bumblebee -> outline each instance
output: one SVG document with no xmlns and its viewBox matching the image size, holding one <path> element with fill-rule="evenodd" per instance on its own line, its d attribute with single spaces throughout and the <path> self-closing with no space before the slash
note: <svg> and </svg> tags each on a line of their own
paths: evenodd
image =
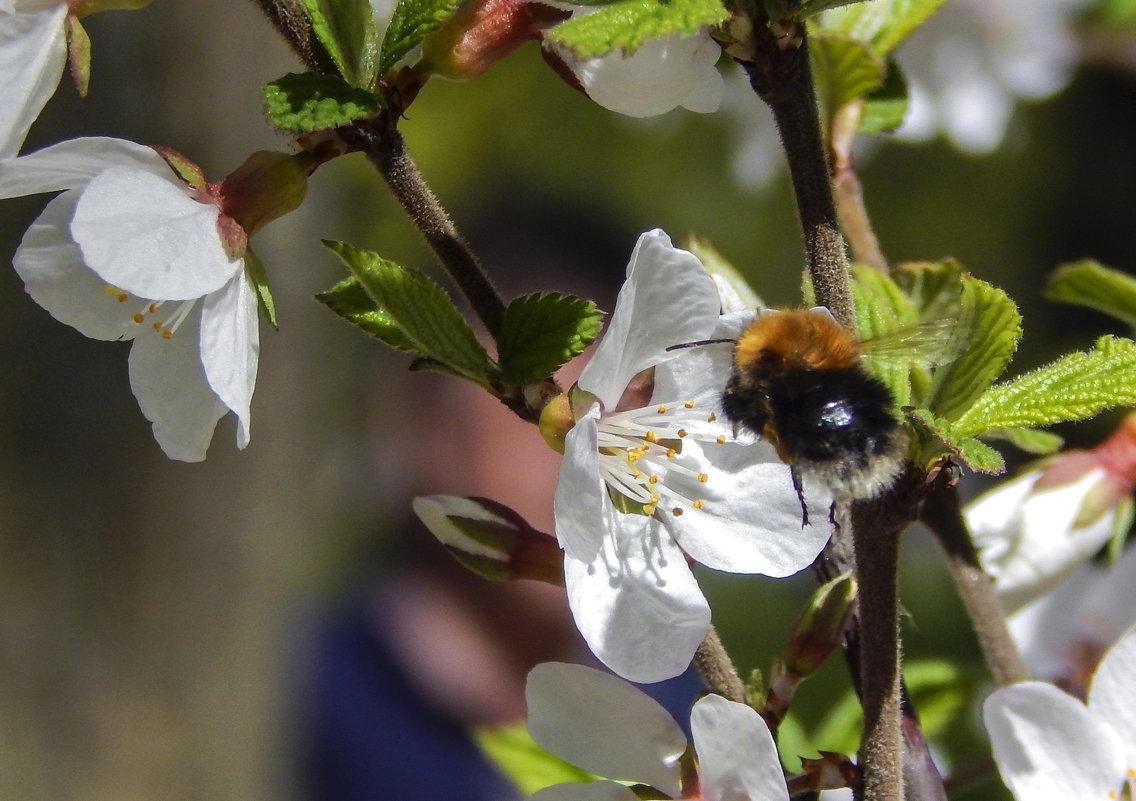
<svg viewBox="0 0 1136 801">
<path fill-rule="evenodd" d="M 873 498 L 892 486 L 903 467 L 908 440 L 906 430 L 896 413 L 894 397 L 888 387 L 863 367 L 861 344 L 824 309 L 798 310 L 763 310 L 734 343 L 733 372 L 722 398 L 723 415 L 737 428 L 745 428 L 769 441 L 791 469 L 794 486 L 804 505 L 801 475 L 810 476 L 825 486 L 840 500 Z"/>
</svg>

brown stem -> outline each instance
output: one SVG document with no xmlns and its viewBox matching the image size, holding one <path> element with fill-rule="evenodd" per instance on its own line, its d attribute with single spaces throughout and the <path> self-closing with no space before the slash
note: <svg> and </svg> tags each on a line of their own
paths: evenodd
<svg viewBox="0 0 1136 801">
<path fill-rule="evenodd" d="M 425 181 L 406 149 L 403 138 L 395 126 L 397 115 L 389 112 L 381 116 L 375 128 L 359 125 L 344 129 L 340 133 L 352 148 L 363 151 L 379 171 L 391 190 L 431 248 L 439 261 L 458 286 L 491 335 L 496 339 L 500 333 L 505 307 L 505 303 L 477 258 Z"/>
<path fill-rule="evenodd" d="M 1008 631 L 1003 610 L 995 592 L 991 578 L 982 570 L 975 547 L 967 529 L 956 490 L 950 487 L 942 487 L 930 493 L 924 503 L 921 519 L 936 537 L 944 550 L 961 599 L 968 614 L 989 668 L 999 687 L 1029 679 L 1029 674 Z"/>
<path fill-rule="evenodd" d="M 295 0 L 252 0 L 262 10 L 277 31 L 293 50 L 305 66 L 314 71 L 329 74 L 337 74 L 333 61 L 313 33 L 310 22 L 300 3 Z"/>
<path fill-rule="evenodd" d="M 753 90 L 771 107 L 785 150 L 802 229 L 807 266 L 817 303 L 827 307 L 840 323 L 850 329 L 855 327 L 848 264 L 843 241 L 838 227 L 828 166 L 821 135 L 819 112 L 810 69 L 806 33 L 803 25 L 793 24 L 778 37 L 765 25 L 757 26 L 754 60 L 744 62 Z"/>
<path fill-rule="evenodd" d="M 886 272 L 888 265 L 869 219 L 863 197 L 861 185 L 854 169 L 852 146 L 863 109 L 863 100 L 855 100 L 844 105 L 833 117 L 830 133 L 835 207 L 840 226 L 847 238 L 853 261 Z"/>
<path fill-rule="evenodd" d="M 715 629 L 712 625 L 696 652 L 694 659 L 694 663 L 707 689 L 732 701 L 740 703 L 746 703 L 745 688 Z"/>
</svg>

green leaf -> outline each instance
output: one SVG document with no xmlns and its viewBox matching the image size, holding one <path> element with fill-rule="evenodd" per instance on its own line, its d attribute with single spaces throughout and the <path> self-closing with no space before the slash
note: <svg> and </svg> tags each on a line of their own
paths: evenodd
<svg viewBox="0 0 1136 801">
<path fill-rule="evenodd" d="M 545 787 L 560 783 L 593 781 L 596 777 L 544 751 L 532 739 L 522 723 L 494 728 L 475 729 L 472 733 L 477 745 L 495 766 L 517 786 L 523 796 L 528 796 Z"/>
<path fill-rule="evenodd" d="M 870 93 L 882 85 L 885 72 L 885 62 L 873 54 L 866 44 L 854 40 L 823 35 L 810 37 L 809 51 L 813 73 L 818 95 L 825 110 L 826 127 L 831 127 L 831 118 L 846 104 Z"/>
<path fill-rule="evenodd" d="M 998 451 L 975 438 L 960 434 L 949 421 L 936 417 L 927 409 L 914 409 L 909 411 L 909 417 L 916 425 L 922 444 L 918 461 L 921 465 L 928 468 L 947 454 L 977 472 L 989 474 L 999 474 L 1005 470 L 1004 460 Z"/>
<path fill-rule="evenodd" d="M 379 307 L 357 278 L 352 277 L 343 280 L 327 291 L 316 295 L 316 299 L 344 319 L 385 343 L 398 349 L 414 353 L 421 353 L 419 347 L 385 311 Z"/>
<path fill-rule="evenodd" d="M 342 77 L 352 86 L 368 89 L 372 87 L 376 78 L 377 36 L 374 21 L 374 13 L 369 0 L 300 0 L 311 22 L 313 32 L 331 57 Z"/>
<path fill-rule="evenodd" d="M 369 91 L 352 87 L 339 77 L 312 73 L 292 73 L 268 84 L 263 91 L 265 113 L 270 123 L 279 131 L 290 134 L 299 134 L 338 127 L 376 114 L 381 109 L 381 100 Z"/>
<path fill-rule="evenodd" d="M 873 0 L 826 11 L 816 18 L 818 31 L 861 41 L 869 45 L 877 56 L 883 57 L 889 54 L 942 5 L 945 0 Z"/>
<path fill-rule="evenodd" d="M 324 240 L 324 244 L 339 256 L 360 281 L 367 292 L 414 344 L 416 351 L 446 367 L 450 371 L 485 386 L 489 385 L 495 368 L 471 329 L 445 292 L 433 281 L 422 273 L 404 268 L 371 252 L 358 250 L 344 243 Z"/>
<path fill-rule="evenodd" d="M 576 16 L 553 27 L 546 35 L 546 42 L 567 48 L 580 58 L 599 57 L 618 50 L 628 56 L 646 41 L 673 35 L 691 36 L 703 28 L 723 21 L 730 15 L 724 5 L 718 0 L 620 0 L 589 14 Z"/>
<path fill-rule="evenodd" d="M 867 96 L 862 112 L 858 130 L 861 134 L 871 135 L 892 132 L 899 128 L 906 116 L 908 107 L 908 87 L 906 79 L 902 71 L 893 59 L 887 59 L 883 83 Z"/>
<path fill-rule="evenodd" d="M 462 0 L 399 0 L 396 6 L 382 42 L 379 58 L 378 73 L 383 76 L 392 69 L 398 61 L 415 47 L 429 34 L 442 27 L 462 3 Z"/>
<path fill-rule="evenodd" d="M 916 324 L 917 312 L 914 305 L 886 272 L 862 266 L 854 266 L 852 283 L 854 309 L 858 337 L 866 343 L 895 334 Z M 865 361 L 871 372 L 888 386 L 900 407 L 910 403 L 910 372 L 913 365 L 914 353 L 909 359 L 903 360 L 873 358 L 870 346 L 865 352 Z"/>
<path fill-rule="evenodd" d="M 273 329 L 278 329 L 275 305 L 268 285 L 266 268 L 263 263 L 250 247 L 245 249 L 244 262 L 246 274 L 254 289 L 260 314 Z"/>
<path fill-rule="evenodd" d="M 1090 307 L 1118 319 L 1136 330 L 1136 278 L 1114 269 L 1104 267 L 1095 261 L 1087 259 L 1060 266 L 1051 277 L 1045 295 L 1050 300 Z"/>
<path fill-rule="evenodd" d="M 953 425 L 956 430 L 965 435 L 978 436 L 990 431 L 1013 428 L 1046 426 L 1061 422 L 1083 420 L 1107 408 L 1136 406 L 1136 343 L 1124 338 L 1101 337 L 1092 351 L 1069 354 L 1049 365 L 988 389 Z"/>
<path fill-rule="evenodd" d="M 963 275 L 959 314 L 954 334 L 964 349 L 954 361 L 936 370 L 929 396 L 929 407 L 939 417 L 949 420 L 956 420 L 967 411 L 979 396 L 1001 375 L 1016 349 L 1021 333 L 1021 318 L 1014 303 L 1003 291 L 969 275 Z M 999 428 L 1016 427 L 1008 424 Z"/>
<path fill-rule="evenodd" d="M 498 357 L 502 371 L 512 381 L 523 384 L 549 376 L 572 358 L 580 354 L 597 336 L 602 324 L 602 312 L 590 301 L 557 293 L 535 293 L 518 297 L 510 303 L 505 312 L 498 341 Z"/>
<path fill-rule="evenodd" d="M 1038 429 L 1021 427 L 1001 430 L 993 430 L 983 433 L 983 439 L 1004 440 L 1021 450 L 1034 456 L 1043 456 L 1052 454 L 1060 450 L 1064 443 L 1063 437 L 1052 432 Z"/>
</svg>

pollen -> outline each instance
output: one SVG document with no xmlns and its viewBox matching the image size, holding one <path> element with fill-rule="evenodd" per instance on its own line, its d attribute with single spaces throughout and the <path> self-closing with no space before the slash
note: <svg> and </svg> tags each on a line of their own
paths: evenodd
<svg viewBox="0 0 1136 801">
<path fill-rule="evenodd" d="M 692 504 L 696 510 L 701 510 L 704 506 L 704 502 L 700 499 L 695 499 Z"/>
<path fill-rule="evenodd" d="M 696 480 L 700 483 L 707 483 L 709 478 L 708 474 L 704 473 L 699 473 Z"/>
</svg>

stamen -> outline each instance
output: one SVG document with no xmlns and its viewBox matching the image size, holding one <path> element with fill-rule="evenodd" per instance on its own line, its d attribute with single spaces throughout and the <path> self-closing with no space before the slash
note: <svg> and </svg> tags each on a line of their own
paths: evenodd
<svg viewBox="0 0 1136 801">
<path fill-rule="evenodd" d="M 700 510 L 704 508 L 704 503 L 702 499 L 697 499 L 693 501 L 692 505 L 695 509 Z"/>
<path fill-rule="evenodd" d="M 649 430 L 646 432 L 645 439 L 652 444 L 657 444 L 659 441 L 659 437 L 653 430 Z"/>
<path fill-rule="evenodd" d="M 683 402 L 683 407 L 688 410 L 693 408 L 695 404 L 693 400 L 687 400 Z"/>
<path fill-rule="evenodd" d="M 667 407 L 664 405 L 660 404 L 657 408 L 657 414 L 665 414 L 667 411 Z"/>
<path fill-rule="evenodd" d="M 648 477 L 648 483 L 653 485 L 658 483 L 658 474 L 653 474 Z"/>
<path fill-rule="evenodd" d="M 688 433 L 686 429 L 680 428 L 677 432 L 677 436 L 680 438 L 684 438 L 686 437 Z"/>
<path fill-rule="evenodd" d="M 711 423 L 716 422 L 717 418 L 716 413 L 712 412 L 707 416 L 707 422 Z"/>
<path fill-rule="evenodd" d="M 725 435 L 719 435 L 715 440 L 717 444 L 724 444 L 728 441 Z"/>
<path fill-rule="evenodd" d="M 666 457 L 669 459 L 674 459 L 677 454 L 676 449 L 672 448 L 668 448 L 666 452 Z"/>
<path fill-rule="evenodd" d="M 708 474 L 704 473 L 699 473 L 697 476 L 697 481 L 700 483 L 707 483 L 709 478 Z"/>
</svg>

